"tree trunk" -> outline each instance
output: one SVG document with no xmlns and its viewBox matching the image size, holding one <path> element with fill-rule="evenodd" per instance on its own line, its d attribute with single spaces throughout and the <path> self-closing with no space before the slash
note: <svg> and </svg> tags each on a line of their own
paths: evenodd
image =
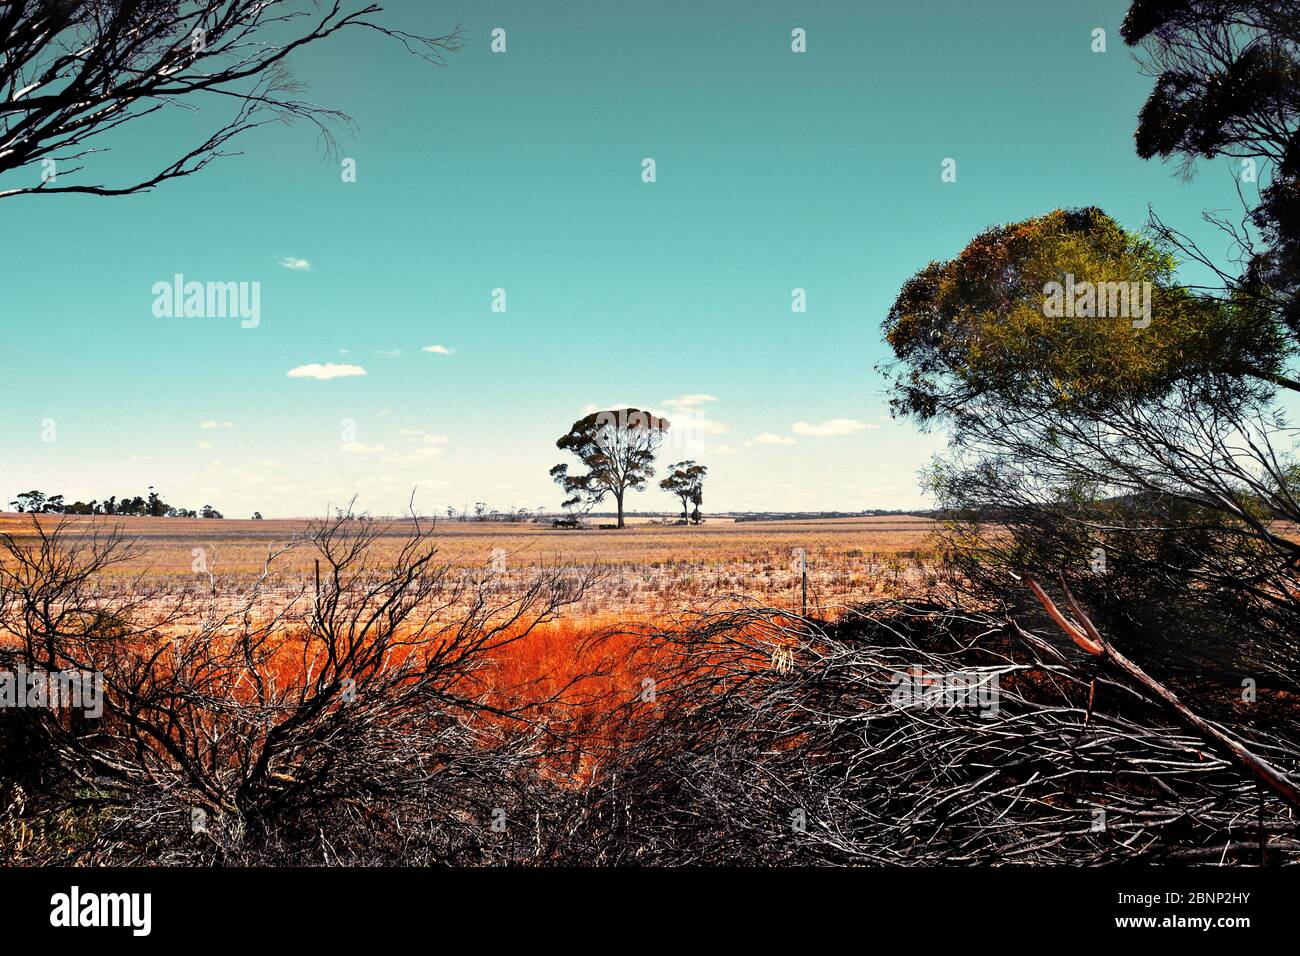
<svg viewBox="0 0 1300 956">
<path fill-rule="evenodd" d="M 623 492 L 621 491 L 616 495 L 617 509 L 617 528 L 621 529 L 625 527 L 624 523 L 623 500 Z"/>
</svg>

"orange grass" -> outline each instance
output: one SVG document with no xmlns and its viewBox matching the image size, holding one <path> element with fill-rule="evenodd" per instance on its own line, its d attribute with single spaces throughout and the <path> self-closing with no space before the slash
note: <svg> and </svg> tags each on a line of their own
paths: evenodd
<svg viewBox="0 0 1300 956">
<path fill-rule="evenodd" d="M 504 710 L 525 707 L 525 714 L 577 735 L 580 747 L 611 743 L 612 723 L 605 720 L 618 706 L 635 699 L 648 676 L 661 682 L 663 670 L 648 652 L 639 628 L 676 619 L 684 612 L 752 601 L 777 608 L 798 609 L 801 595 L 798 548 L 808 555 L 810 612 L 832 617 L 843 604 L 883 595 L 922 592 L 932 570 L 934 522 L 911 516 L 740 523 L 716 519 L 700 527 L 636 525 L 621 531 L 553 531 L 538 525 L 438 522 L 435 531 L 441 560 L 471 573 L 484 568 L 498 549 L 506 552 L 505 570 L 495 586 L 501 596 L 528 581 L 538 566 L 575 563 L 597 569 L 601 576 L 582 601 L 518 639 L 496 648 L 466 676 L 466 692 Z M 75 525 L 120 525 L 127 536 L 139 539 L 136 557 L 102 577 L 105 587 L 133 590 L 136 576 L 168 593 L 181 589 L 207 592 L 209 579 L 192 571 L 194 548 L 204 549 L 221 601 L 231 601 L 260 571 L 268 549 L 304 533 L 306 521 L 68 518 Z M 299 685 L 310 666 L 300 632 L 277 636 L 265 674 L 283 688 Z M 278 559 L 268 586 L 271 604 L 309 584 L 314 550 L 303 543 Z M 374 543 L 378 556 L 396 552 L 411 530 L 400 521 Z M 30 515 L 0 515 L 0 531 L 23 537 L 32 535 Z M 398 667 L 407 651 L 393 653 L 386 666 Z M 59 516 L 40 516 L 42 525 L 57 523 Z"/>
</svg>

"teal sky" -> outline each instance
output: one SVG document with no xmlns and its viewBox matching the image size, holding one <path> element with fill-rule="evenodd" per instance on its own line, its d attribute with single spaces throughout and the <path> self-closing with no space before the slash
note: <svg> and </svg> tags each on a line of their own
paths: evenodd
<svg viewBox="0 0 1300 956">
<path fill-rule="evenodd" d="M 31 487 L 86 500 L 158 487 L 169 502 L 194 508 L 209 502 L 230 516 L 318 514 L 357 493 L 363 510 L 400 513 L 413 487 L 421 511 L 485 501 L 495 507 L 559 505 L 546 469 L 562 459 L 553 442 L 592 405 L 627 404 L 704 413 L 696 447 L 666 449 L 660 464 L 691 456 L 710 467 L 705 511 L 923 507 L 916 477 L 942 439 L 890 421 L 876 362 L 886 357 L 879 326 L 903 281 L 930 260 L 950 257 L 983 228 L 1067 206 L 1098 204 L 1131 228 L 1143 225 L 1149 207 L 1221 250 L 1199 214 L 1236 202 L 1228 165 L 1209 165 L 1190 185 L 1133 153 L 1134 118 L 1151 85 L 1117 35 L 1127 2 L 915 0 L 904 5 L 845 2 L 427 2 L 387 0 L 388 22 L 414 32 L 442 33 L 461 23 L 468 45 L 437 69 L 362 31 L 305 50 L 292 64 L 310 99 L 351 113 L 358 131 L 340 131 L 340 157 L 328 161 L 309 126 L 262 128 L 201 174 L 131 198 L 43 197 L 0 200 L 0 229 L 9 240 L 0 273 L 5 352 L 0 474 L 2 500 Z M 243 330 L 235 319 L 154 317 L 152 285 L 179 273 L 191 280 L 261 282 L 261 325 Z M 161 166 L 226 108 L 209 102 L 198 117 L 175 110 L 113 140 L 113 152 L 91 159 L 102 178 Z M 365 376 L 318 380 L 286 374 L 308 363 L 360 365 Z M 676 501 L 655 488 L 628 501 L 633 510 L 675 509 Z M 343 183 L 338 158 L 356 159 L 357 183 Z M 490 53 L 490 32 L 506 29 L 508 52 Z M 1108 52 L 1090 51 L 1093 28 L 1107 30 Z M 957 159 L 957 183 L 941 183 L 941 162 Z M 807 53 L 791 52 L 793 28 L 807 30 Z M 806 289 L 807 313 L 791 312 L 793 288 Z M 657 183 L 642 183 L 642 158 L 656 160 Z M 492 289 L 506 289 L 507 313 L 491 311 Z"/>
</svg>

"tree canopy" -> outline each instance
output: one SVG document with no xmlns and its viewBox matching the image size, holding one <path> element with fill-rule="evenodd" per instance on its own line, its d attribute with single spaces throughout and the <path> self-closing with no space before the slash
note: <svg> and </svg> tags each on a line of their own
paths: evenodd
<svg viewBox="0 0 1300 956">
<path fill-rule="evenodd" d="M 1144 234 L 1125 229 L 1097 209 L 1061 211 L 984 232 L 952 262 L 931 263 L 906 284 L 884 325 L 898 362 L 892 366 L 894 411 L 947 429 L 951 443 L 926 478 L 946 517 L 950 551 L 976 590 L 993 601 L 1021 601 L 1006 572 L 1015 569 L 1068 583 L 1114 639 L 1144 648 L 1159 668 L 1188 664 L 1271 675 L 1293 689 L 1300 658 L 1300 546 L 1284 530 L 1300 518 L 1296 436 L 1279 392 L 1300 390 L 1295 367 L 1300 337 L 1300 6 L 1264 0 L 1135 0 L 1121 31 L 1156 81 L 1138 117 L 1135 144 L 1141 157 L 1180 159 L 1182 174 L 1191 176 L 1203 159 L 1230 158 L 1243 215 L 1239 223 L 1218 212 L 1203 214 L 1229 240 L 1229 256 L 1212 256 L 1153 212 Z M 1145 326 L 1047 307 L 1046 289 L 1067 276 L 1095 283 L 1113 280 L 1151 282 L 1151 323 Z M 1192 284 L 1177 270 L 1188 261 L 1209 271 L 1209 283 Z"/>
<path fill-rule="evenodd" d="M 1121 28 L 1126 43 L 1141 48 L 1146 67 L 1156 82 L 1138 117 L 1135 139 L 1138 154 L 1145 158 L 1181 157 L 1189 175 L 1198 159 L 1234 158 L 1244 200 L 1258 187 L 1258 200 L 1248 211 L 1247 223 L 1259 231 L 1256 239 L 1237 225 L 1227 227 L 1241 247 L 1241 269 L 1226 268 L 1196 251 L 1197 259 L 1219 272 L 1224 281 L 1272 308 L 1293 339 L 1300 338 L 1300 117 L 1300 5 L 1274 0 L 1135 0 Z"/>
<path fill-rule="evenodd" d="M 643 491 L 655 472 L 653 465 L 654 456 L 670 426 L 667 419 L 635 407 L 594 412 L 573 423 L 569 431 L 556 442 L 557 448 L 573 453 L 587 470 L 579 474 L 571 474 L 567 464 L 557 464 L 550 471 L 552 478 L 569 496 L 563 503 L 565 508 L 583 507 L 588 510 L 609 496 L 613 496 L 617 506 L 617 527 L 624 527 L 624 498 L 627 490 Z"/>
<path fill-rule="evenodd" d="M 894 410 L 926 422 L 935 417 L 980 414 L 983 404 L 1031 395 L 1048 407 L 1159 397 L 1189 377 L 1218 371 L 1277 384 L 1291 351 L 1268 312 L 1246 304 L 1203 299 L 1178 284 L 1173 256 L 1146 236 L 1126 230 L 1098 208 L 1056 211 L 1016 223 L 990 228 L 971 241 L 955 260 L 931 263 L 905 283 L 883 326 L 885 336 L 904 368 L 895 368 Z M 1094 313 L 1114 310 L 1123 284 L 1150 283 L 1150 324 L 1145 326 L 1129 317 Z M 1090 310 L 1052 308 L 1050 287 L 1076 281 L 1091 286 L 1098 303 Z"/>
<path fill-rule="evenodd" d="M 669 474 L 660 481 L 660 487 L 679 498 L 682 502 L 684 523 L 693 520 L 698 524 L 702 519 L 700 508 L 703 498 L 703 482 L 707 475 L 708 468 L 691 460 L 668 465 Z M 693 514 L 688 507 L 693 504 L 695 508 Z"/>
</svg>

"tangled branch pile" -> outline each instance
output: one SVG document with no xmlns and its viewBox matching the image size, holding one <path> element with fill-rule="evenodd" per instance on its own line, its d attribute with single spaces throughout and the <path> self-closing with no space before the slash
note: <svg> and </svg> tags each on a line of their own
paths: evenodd
<svg viewBox="0 0 1300 956">
<path fill-rule="evenodd" d="M 0 709 L 0 854 L 23 863 L 680 865 L 685 864 L 1099 864 L 1124 860 L 1271 863 L 1300 859 L 1294 802 L 1264 785 L 1213 735 L 1222 734 L 1284 775 L 1300 768 L 1295 699 L 1287 689 L 1263 685 L 1254 700 L 1223 678 L 1154 670 L 1162 688 L 1210 724 L 1189 725 L 1167 701 L 1038 612 L 961 611 L 955 603 L 876 602 L 828 624 L 763 607 L 714 609 L 635 629 L 636 649 L 624 664 L 625 684 L 599 702 L 584 675 L 548 688 L 495 686 L 494 663 L 584 594 L 594 574 L 554 567 L 535 576 L 523 590 L 497 591 L 490 574 L 464 575 L 436 562 L 432 529 L 417 526 L 396 560 L 371 561 L 375 525 L 338 519 L 313 526 L 306 542 L 321 555 L 320 572 L 291 599 L 267 602 L 276 552 L 259 581 L 238 595 L 154 593 L 141 581 L 127 598 L 95 580 L 131 547 L 115 533 L 74 535 L 63 525 L 27 544 L 8 539 L 0 569 L 0 669 L 84 670 L 103 674 L 103 716 L 46 708 Z"/>
<path fill-rule="evenodd" d="M 1098 864 L 1122 860 L 1203 861 L 1295 859 L 1296 810 L 1268 793 L 1204 740 L 1180 728 L 1166 708 L 1062 641 L 987 614 L 965 614 L 948 607 L 882 602 L 824 628 L 762 610 L 708 616 L 686 630 L 655 632 L 649 639 L 675 651 L 642 738 L 614 755 L 585 796 L 577 855 L 587 863 Z M 1284 691 L 1238 707 L 1240 687 L 1183 687 L 1252 748 L 1294 772 L 1300 765 L 1295 708 Z"/>
<path fill-rule="evenodd" d="M 592 576 L 572 569 L 543 569 L 521 590 L 498 596 L 488 574 L 464 575 L 437 561 L 432 531 L 416 522 L 401 552 L 378 563 L 371 548 L 381 529 L 342 517 L 311 526 L 305 543 L 319 554 L 316 579 L 285 601 L 282 591 L 269 600 L 277 552 L 269 554 L 261 579 L 238 595 L 220 593 L 215 580 L 205 601 L 186 593 L 156 592 L 141 580 L 127 593 L 98 587 L 97 576 L 131 557 L 131 544 L 114 532 L 37 529 L 35 544 L 0 537 L 0 670 L 102 674 L 102 716 L 94 719 L 76 710 L 0 709 L 0 837 L 0 851 L 8 858 L 94 863 L 476 861 L 494 853 L 481 822 L 503 807 L 514 814 L 552 745 L 544 700 L 502 704 L 492 695 L 487 672 L 495 656 L 582 596 Z"/>
</svg>

